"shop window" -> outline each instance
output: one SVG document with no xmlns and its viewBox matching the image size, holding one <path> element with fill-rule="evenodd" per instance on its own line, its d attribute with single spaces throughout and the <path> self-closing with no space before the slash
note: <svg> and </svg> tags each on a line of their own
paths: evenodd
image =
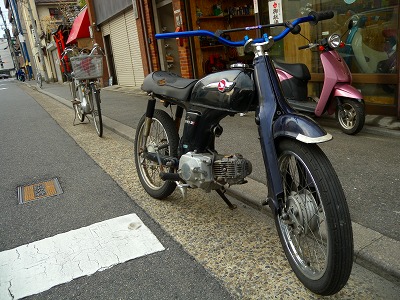
<svg viewBox="0 0 400 300">
<path fill-rule="evenodd" d="M 353 84 L 361 90 L 367 103 L 390 105 L 397 105 L 398 76 L 397 49 L 399 26 L 398 14 L 399 10 L 399 0 L 386 0 L 381 1 L 373 0 L 366 1 L 352 0 L 309 1 L 305 0 L 282 0 L 283 19 L 288 20 L 306 15 L 312 10 L 318 11 L 331 10 L 335 11 L 335 17 L 331 20 L 321 22 L 316 26 L 302 25 L 302 34 L 311 41 L 327 36 L 333 33 L 339 33 L 346 46 L 338 51 L 348 65 L 353 75 Z M 297 36 L 290 36 L 276 44 L 272 54 L 273 58 L 282 60 L 286 62 L 299 62 L 304 63 L 309 67 L 314 83 L 310 87 L 312 91 L 320 91 L 323 78 L 323 70 L 320 60 L 318 51 L 298 50 L 298 47 L 309 43 L 306 39 L 299 35 Z M 260 20 L 262 24 L 270 23 L 268 5 L 268 1 L 259 1 L 260 11 Z M 278 34 L 281 29 L 271 29 L 270 34 Z M 347 27 L 350 22 L 354 23 L 350 31 Z"/>
<path fill-rule="evenodd" d="M 55 8 L 49 8 L 49 13 L 50 17 L 55 19 L 56 20 L 62 20 L 63 15 L 61 11 L 59 9 Z"/>
</svg>

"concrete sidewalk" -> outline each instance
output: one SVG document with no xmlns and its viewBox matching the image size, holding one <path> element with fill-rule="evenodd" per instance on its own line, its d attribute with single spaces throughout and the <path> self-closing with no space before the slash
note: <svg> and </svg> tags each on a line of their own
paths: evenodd
<svg viewBox="0 0 400 300">
<path fill-rule="evenodd" d="M 391 281 L 400 284 L 400 241 L 394 240 L 364 226 L 353 222 L 354 246 L 354 258 L 355 262 Z M 104 115 L 105 107 L 103 110 L 103 123 L 105 127 L 131 141 L 134 140 L 135 129 L 133 124 L 137 124 L 141 116 L 145 111 L 145 103 L 138 101 L 137 108 L 141 113 L 136 116 L 132 116 L 132 111 L 124 109 L 124 101 L 131 101 L 132 95 L 141 96 L 145 96 L 141 89 L 117 86 L 113 86 L 102 89 L 102 99 L 118 98 L 119 110 L 113 115 Z M 229 195 L 271 216 L 269 208 L 261 205 L 261 202 L 266 198 L 267 189 L 265 185 L 248 177 L 248 184 L 237 186 L 232 186 L 228 191 Z M 374 132 L 379 131 L 380 134 L 388 134 L 396 137 L 400 137 L 400 121 L 395 118 L 379 116 L 367 116 L 364 130 Z M 44 84 L 41 92 L 72 108 L 68 84 L 56 84 Z M 26 82 L 26 84 L 36 89 L 35 83 Z M 331 122 L 328 117 L 326 121 Z M 109 114 L 114 114 L 110 110 Z"/>
</svg>

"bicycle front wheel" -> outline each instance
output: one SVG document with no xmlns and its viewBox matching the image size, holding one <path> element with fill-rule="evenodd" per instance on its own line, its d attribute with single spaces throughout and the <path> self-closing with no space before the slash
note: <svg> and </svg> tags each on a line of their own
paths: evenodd
<svg viewBox="0 0 400 300">
<path fill-rule="evenodd" d="M 92 115 L 96 131 L 99 137 L 102 137 L 103 133 L 103 129 L 102 118 L 100 100 L 100 90 L 96 89 L 96 87 L 92 84 L 90 88 L 90 96 L 89 94 L 91 104 L 92 106 Z"/>
<path fill-rule="evenodd" d="M 73 106 L 75 113 L 78 118 L 80 122 L 83 122 L 85 118 L 85 115 L 83 110 L 81 104 L 83 100 L 84 95 L 84 91 L 82 86 L 78 86 L 78 88 L 75 83 L 71 84 L 71 91 L 75 90 L 76 91 L 72 92 L 73 97 L 78 95 L 79 99 L 73 98 L 75 100 L 79 100 L 79 103 L 72 102 L 74 103 Z"/>
<path fill-rule="evenodd" d="M 38 88 L 42 88 L 42 76 L 39 74 L 38 73 L 37 80 L 37 86 Z"/>
<path fill-rule="evenodd" d="M 292 140 L 281 140 L 277 147 L 279 165 L 284 191 L 283 208 L 281 213 L 275 215 L 275 222 L 284 251 L 295 274 L 304 285 L 313 292 L 322 295 L 332 295 L 341 290 L 346 283 L 350 275 L 353 261 L 353 239 L 350 216 L 343 189 L 333 168 L 326 156 L 318 146 L 313 144 L 305 144 Z"/>
</svg>

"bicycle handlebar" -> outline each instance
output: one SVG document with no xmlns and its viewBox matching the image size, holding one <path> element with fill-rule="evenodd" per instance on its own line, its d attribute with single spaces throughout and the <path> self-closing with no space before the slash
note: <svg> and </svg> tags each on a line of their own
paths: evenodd
<svg viewBox="0 0 400 300">
<path fill-rule="evenodd" d="M 103 56 L 104 54 L 104 53 L 101 47 L 96 43 L 93 46 L 93 48 L 91 50 L 84 48 L 80 50 L 78 50 L 75 46 L 74 48 L 68 47 L 67 46 L 61 54 L 61 58 L 62 60 L 65 56 L 66 55 L 71 52 L 79 52 L 79 54 L 83 54 L 85 52 L 89 52 L 88 56 L 89 55 L 97 54 L 94 52 L 96 51 L 100 51 Z"/>
<path fill-rule="evenodd" d="M 282 39 L 297 25 L 303 23 L 310 22 L 311 25 L 316 25 L 320 21 L 329 19 L 333 18 L 334 14 L 333 11 L 315 12 L 311 11 L 308 16 L 296 19 L 292 22 L 264 25 L 260 25 L 242 28 L 240 29 L 243 31 L 247 31 L 251 30 L 260 29 L 264 27 L 272 27 L 285 26 L 286 28 L 279 34 L 273 37 L 273 41 L 278 41 Z M 236 47 L 244 46 L 249 37 L 245 37 L 242 41 L 234 41 L 228 40 L 220 36 L 221 32 L 223 33 L 223 31 L 217 31 L 217 34 L 207 30 L 197 30 L 195 31 L 186 31 L 169 33 L 157 34 L 155 35 L 156 39 L 179 38 L 197 36 L 208 36 L 218 40 L 218 42 L 227 46 Z M 261 43 L 266 41 L 266 37 L 253 40 L 253 43 Z"/>
<path fill-rule="evenodd" d="M 93 45 L 93 47 L 89 55 L 92 55 L 96 53 L 94 52 L 100 50 L 101 54 L 104 55 L 104 53 L 101 47 L 96 43 Z"/>
</svg>

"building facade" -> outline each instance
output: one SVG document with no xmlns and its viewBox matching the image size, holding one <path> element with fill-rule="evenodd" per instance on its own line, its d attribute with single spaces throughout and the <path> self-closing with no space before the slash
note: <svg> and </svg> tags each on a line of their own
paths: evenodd
<svg viewBox="0 0 400 300">
<path fill-rule="evenodd" d="M 140 50 L 140 43 L 137 26 L 138 12 L 136 3 L 131 0 L 120 0 L 114 1 L 98 0 L 91 1 L 95 13 L 96 25 L 94 30 L 101 32 L 106 56 L 109 76 L 108 84 L 117 84 L 125 86 L 140 86 L 143 81 L 145 72 L 142 60 L 142 53 Z"/>
<path fill-rule="evenodd" d="M 0 73 L 4 73 L 1 71 L 9 71 L 13 69 L 14 69 L 14 64 L 11 52 L 9 47 L 8 40 L 5 38 L 0 38 Z"/>
<path fill-rule="evenodd" d="M 305 15 L 310 11 L 332 10 L 336 13 L 333 19 L 320 23 L 316 26 L 302 25 L 302 35 L 290 36 L 275 45 L 271 54 L 274 59 L 290 62 L 301 62 L 307 65 L 311 73 L 310 94 L 320 95 L 324 74 L 318 52 L 298 51 L 297 47 L 335 32 L 341 35 L 346 47 L 339 51 L 353 73 L 353 85 L 361 91 L 365 99 L 367 113 L 397 116 L 400 119 L 399 80 L 399 68 L 397 43 L 399 34 L 399 0 L 370 0 L 366 1 L 350 0 L 330 0 L 324 1 L 308 0 L 282 0 L 268 1 L 246 0 L 231 1 L 199 0 L 190 1 L 178 0 L 86 0 L 87 6 L 89 12 L 92 38 L 105 49 L 107 71 L 103 81 L 104 85 L 115 84 L 126 86 L 139 87 L 147 74 L 155 70 L 167 70 L 185 77 L 194 77 L 199 78 L 209 73 L 228 68 L 232 62 L 249 62 L 252 58 L 239 49 L 229 49 L 209 39 L 199 38 L 156 40 L 155 33 L 203 29 L 213 31 L 293 19 Z M 47 53 L 46 64 L 49 76 L 58 79 L 54 48 L 46 39 L 47 28 L 40 22 L 39 35 Z M 48 2 L 63 2 L 44 0 L 22 0 L 29 1 L 37 7 L 33 11 L 36 20 L 42 20 L 53 12 Z M 27 21 L 27 40 L 35 50 L 34 36 Z M 233 40 L 242 40 L 245 33 L 231 33 L 229 37 Z M 38 52 L 34 50 L 32 54 L 35 65 L 40 65 Z M 265 33 L 276 34 L 278 29 L 271 29 Z M 252 37 L 263 32 L 246 33 Z M 349 31 L 348 25 L 351 21 L 354 27 Z"/>
<path fill-rule="evenodd" d="M 309 11 L 333 10 L 336 14 L 334 18 L 314 26 L 302 25 L 302 36 L 290 36 L 275 45 L 272 54 L 273 58 L 289 62 L 301 62 L 306 64 L 310 70 L 312 78 L 309 87 L 310 94 L 320 95 L 324 74 L 318 53 L 309 51 L 299 51 L 297 47 L 335 32 L 340 34 L 347 47 L 339 51 L 348 64 L 353 74 L 353 85 L 363 92 L 367 114 L 380 114 L 400 117 L 399 82 L 399 70 L 397 42 L 399 34 L 399 0 L 378 1 L 374 0 L 367 1 L 345 0 L 313 1 L 297 0 L 255 1 L 242 0 L 233 2 L 229 1 L 201 0 L 189 1 L 172 0 L 168 1 L 157 0 L 146 1 L 136 1 L 136 7 L 143 6 L 147 8 L 139 18 L 144 18 L 145 25 L 141 33 L 139 28 L 139 36 L 145 36 L 146 47 L 142 47 L 150 53 L 142 52 L 142 60 L 151 64 L 147 70 L 163 69 L 188 77 L 194 76 L 198 78 L 215 71 L 226 68 L 231 62 L 242 61 L 252 61 L 243 52 L 226 48 L 208 39 L 193 38 L 180 40 L 175 39 L 155 41 L 154 33 L 188 30 L 206 29 L 214 32 L 219 29 L 235 28 L 259 24 L 273 23 L 275 19 L 284 21 L 308 14 Z M 230 37 L 234 40 L 243 40 L 244 33 L 232 33 Z M 353 29 L 349 32 L 348 25 L 353 20 Z M 276 34 L 278 29 L 271 29 L 268 34 Z M 255 33 L 246 33 L 252 37 Z"/>
</svg>

